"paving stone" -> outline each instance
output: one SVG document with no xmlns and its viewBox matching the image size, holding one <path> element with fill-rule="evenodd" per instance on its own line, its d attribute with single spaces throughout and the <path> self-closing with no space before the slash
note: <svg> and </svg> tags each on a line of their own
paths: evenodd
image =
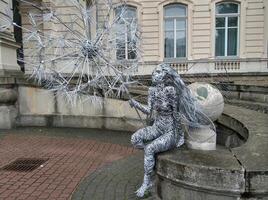
<svg viewBox="0 0 268 200">
<path fill-rule="evenodd" d="M 142 182 L 143 172 L 143 155 L 141 151 L 135 154 L 112 163 L 111 165 L 102 168 L 98 170 L 91 174 L 82 181 L 76 189 L 72 196 L 72 200 L 78 200 L 83 199 L 85 200 L 89 199 L 94 200 L 136 200 L 138 199 L 135 194 L 135 191 L 138 189 Z M 153 192 L 152 190 L 152 195 L 143 199 L 150 200 L 154 199 Z"/>
<path fill-rule="evenodd" d="M 0 170 L 0 199 L 6 199 L 12 197 L 16 194 L 17 198 L 26 200 L 33 199 L 46 198 L 55 200 L 66 199 L 70 199 L 73 192 L 79 183 L 86 177 L 91 174 L 96 180 L 90 184 L 94 189 L 96 198 L 105 197 L 109 198 L 108 193 L 104 195 L 103 191 L 109 191 L 114 189 L 108 187 L 113 180 L 113 176 L 109 173 L 101 174 L 97 173 L 99 168 L 110 164 L 117 160 L 123 159 L 136 152 L 129 144 L 130 134 L 125 132 L 113 132 L 87 129 L 45 128 L 21 128 L 10 130 L 0 130 L 0 168 L 13 161 L 19 158 L 48 158 L 49 160 L 40 167 L 30 172 L 21 172 Z"/>
</svg>

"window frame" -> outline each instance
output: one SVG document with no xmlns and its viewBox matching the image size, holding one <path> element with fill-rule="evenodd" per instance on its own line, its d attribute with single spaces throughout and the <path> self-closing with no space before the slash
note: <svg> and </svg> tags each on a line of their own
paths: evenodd
<svg viewBox="0 0 268 200">
<path fill-rule="evenodd" d="M 214 53 L 216 58 L 237 58 L 239 57 L 240 45 L 240 23 L 241 7 L 240 3 L 236 2 L 229 1 L 225 1 L 223 2 L 219 2 L 215 4 L 215 21 L 214 30 L 215 32 L 214 45 L 215 43 L 214 48 L 215 48 Z M 237 44 L 236 55 L 228 55 L 228 32 L 229 28 L 237 28 Z M 225 35 L 225 39 L 224 37 L 225 42 L 224 47 L 224 55 L 220 56 L 217 56 L 216 53 L 217 48 L 216 47 L 216 33 L 218 29 L 224 29 Z M 218 14 L 217 11 L 217 6 L 221 5 L 222 4 L 236 4 L 238 7 L 238 12 L 236 13 L 230 13 Z M 231 17 L 237 17 L 237 26 L 235 27 L 229 27 L 228 24 L 228 19 Z M 221 18 L 220 17 L 225 19 L 225 23 L 224 27 L 216 27 L 216 22 L 217 18 Z"/>
<path fill-rule="evenodd" d="M 124 48 L 125 54 L 124 58 L 119 59 L 117 53 L 117 48 L 115 51 L 115 59 L 118 61 L 134 61 L 138 59 L 137 56 L 134 58 L 128 58 L 128 31 L 126 31 L 124 37 Z M 138 7 L 134 5 L 128 4 L 127 3 L 126 7 L 131 9 L 135 10 L 136 22 L 138 24 L 139 17 L 138 16 L 139 14 Z M 115 8 L 114 9 L 114 16 L 116 16 L 116 11 L 118 8 L 119 10 L 121 6 L 122 6 L 124 5 L 120 5 Z M 127 25 L 125 23 L 124 25 L 124 29 L 128 29 Z M 138 47 L 137 45 L 139 44 L 136 44 L 136 47 Z M 117 46 L 117 41 L 115 41 L 116 43 Z"/>
<path fill-rule="evenodd" d="M 188 15 L 188 5 L 186 5 L 182 3 L 171 3 L 164 6 L 163 7 L 163 59 L 166 60 L 175 60 L 173 59 L 183 60 L 187 59 L 188 55 Z M 173 57 L 165 57 L 165 47 L 166 25 L 166 19 L 173 19 L 173 30 L 174 38 L 173 43 L 174 47 L 173 52 Z M 177 53 L 176 45 L 177 43 L 176 41 L 177 31 L 185 31 L 185 56 L 183 57 L 176 57 Z M 167 16 L 165 15 L 166 11 L 166 8 L 174 6 L 175 6 L 177 5 L 184 8 L 185 10 L 185 16 Z M 184 19 L 185 25 L 185 30 L 181 29 L 177 29 L 176 24 L 176 23 L 178 19 Z"/>
</svg>

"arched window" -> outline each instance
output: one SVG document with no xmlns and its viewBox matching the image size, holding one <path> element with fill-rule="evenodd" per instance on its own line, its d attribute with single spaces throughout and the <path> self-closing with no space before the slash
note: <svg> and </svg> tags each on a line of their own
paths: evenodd
<svg viewBox="0 0 268 200">
<path fill-rule="evenodd" d="M 215 55 L 218 56 L 237 56 L 238 52 L 239 36 L 239 4 L 230 2 L 225 2 L 221 3 L 216 4 L 216 21 L 215 26 L 216 30 L 215 43 Z"/>
<path fill-rule="evenodd" d="M 165 58 L 181 58 L 186 57 L 186 44 L 187 22 L 187 7 L 181 4 L 171 4 L 164 7 L 164 36 L 165 34 L 164 54 Z"/>
<path fill-rule="evenodd" d="M 122 18 L 123 19 L 118 21 L 118 25 L 116 44 L 116 57 L 118 60 L 129 59 L 136 59 L 136 45 L 137 45 L 135 40 L 133 40 L 132 34 L 136 34 L 132 31 L 136 29 L 132 27 L 137 27 L 137 10 L 135 7 L 131 6 L 120 6 L 116 8 L 115 13 L 117 17 L 119 14 L 123 14 Z"/>
</svg>

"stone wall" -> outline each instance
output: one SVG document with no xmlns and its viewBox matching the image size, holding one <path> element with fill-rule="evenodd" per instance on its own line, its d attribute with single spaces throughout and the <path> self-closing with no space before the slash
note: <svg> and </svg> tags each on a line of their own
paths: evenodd
<svg viewBox="0 0 268 200">
<path fill-rule="evenodd" d="M 43 89 L 27 86 L 19 86 L 18 89 L 19 94 L 18 101 L 19 115 L 17 119 L 17 126 L 40 126 L 63 127 L 67 127 L 94 128 L 115 130 L 132 131 L 136 130 L 142 126 L 142 124 L 135 110 L 130 107 L 127 101 L 112 99 L 108 99 L 98 98 L 96 102 L 91 102 L 91 96 L 83 96 L 74 104 L 69 103 L 64 95 L 56 93 Z"/>
<path fill-rule="evenodd" d="M 16 105 L 18 93 L 15 84 L 15 76 L 20 76 L 21 74 L 20 68 L 17 62 L 17 58 L 16 49 L 21 46 L 15 42 L 13 26 L 11 26 L 0 33 L 0 128 L 9 129 L 16 126 L 17 109 L 17 105 Z M 0 25 L 7 25 L 7 21 L 3 20 L 3 16 L 7 15 L 6 9 L 12 9 L 12 0 L 2 0 L 0 3 Z M 10 14 L 12 15 L 12 11 Z"/>
<path fill-rule="evenodd" d="M 12 128 L 16 126 L 17 108 L 17 100 L 18 94 L 17 89 L 14 84 L 15 80 L 14 78 L 10 78 L 6 77 L 7 78 L 0 77 L 0 129 L 8 129 Z"/>
<path fill-rule="evenodd" d="M 268 18 L 266 17 L 268 12 L 267 5 L 267 1 L 263 0 L 249 0 L 245 1 L 241 0 L 234 1 L 240 5 L 239 12 L 239 42 L 238 55 L 235 57 L 221 57 L 219 58 L 215 56 L 215 16 L 216 4 L 222 2 L 221 0 L 205 0 L 201 1 L 195 0 L 182 0 L 178 1 L 170 0 L 143 0 L 139 1 L 135 0 L 128 0 L 126 3 L 137 8 L 137 13 L 138 21 L 140 25 L 142 34 L 142 43 L 141 48 L 143 51 L 143 58 L 144 64 L 138 69 L 138 74 L 142 75 L 151 73 L 156 64 L 164 61 L 171 63 L 180 73 L 184 74 L 207 73 L 214 73 L 225 74 L 226 72 L 231 73 L 268 72 L 267 57 L 267 42 L 268 35 L 267 28 Z M 184 4 L 187 8 L 187 53 L 186 58 L 172 60 L 164 58 L 164 24 L 163 19 L 164 11 L 164 7 L 173 3 Z M 101 25 L 103 16 L 106 11 L 103 1 L 98 1 L 98 18 Z M 243 79 L 243 84 L 247 81 Z"/>
<path fill-rule="evenodd" d="M 185 200 L 193 199 L 204 200 L 235 200 L 240 199 L 247 200 L 259 199 L 268 200 L 268 182 L 267 147 L 268 137 L 267 114 L 260 113 L 246 109 L 228 105 L 226 105 L 223 115 L 219 118 L 218 122 L 232 129 L 239 135 L 247 139 L 246 143 L 238 147 L 232 148 L 233 147 L 225 148 L 219 145 L 215 151 L 207 151 L 193 150 L 182 147 L 158 155 L 158 160 L 156 169 L 157 179 L 156 189 L 159 199 L 166 200 L 172 200 L 176 199 Z"/>
</svg>

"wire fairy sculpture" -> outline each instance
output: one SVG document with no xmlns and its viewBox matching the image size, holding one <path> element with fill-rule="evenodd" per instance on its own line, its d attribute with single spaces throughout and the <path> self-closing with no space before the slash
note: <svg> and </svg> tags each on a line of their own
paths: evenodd
<svg viewBox="0 0 268 200">
<path fill-rule="evenodd" d="M 160 152 L 166 151 L 175 147 L 178 147 L 184 144 L 184 133 L 183 126 L 186 126 L 190 129 L 209 127 L 215 131 L 214 123 L 204 114 L 189 90 L 184 83 L 176 71 L 167 64 L 159 64 L 152 73 L 152 82 L 154 86 L 150 87 L 148 93 L 148 104 L 146 107 L 133 99 L 129 100 L 130 105 L 136 108 L 146 114 L 151 116 L 154 112 L 154 121 L 153 125 L 140 129 L 132 135 L 131 140 L 132 143 L 135 147 L 144 149 L 144 177 L 142 185 L 136 192 L 138 197 L 143 197 L 145 193 L 152 185 L 152 179 L 153 169 L 155 165 L 155 155 Z"/>
</svg>

